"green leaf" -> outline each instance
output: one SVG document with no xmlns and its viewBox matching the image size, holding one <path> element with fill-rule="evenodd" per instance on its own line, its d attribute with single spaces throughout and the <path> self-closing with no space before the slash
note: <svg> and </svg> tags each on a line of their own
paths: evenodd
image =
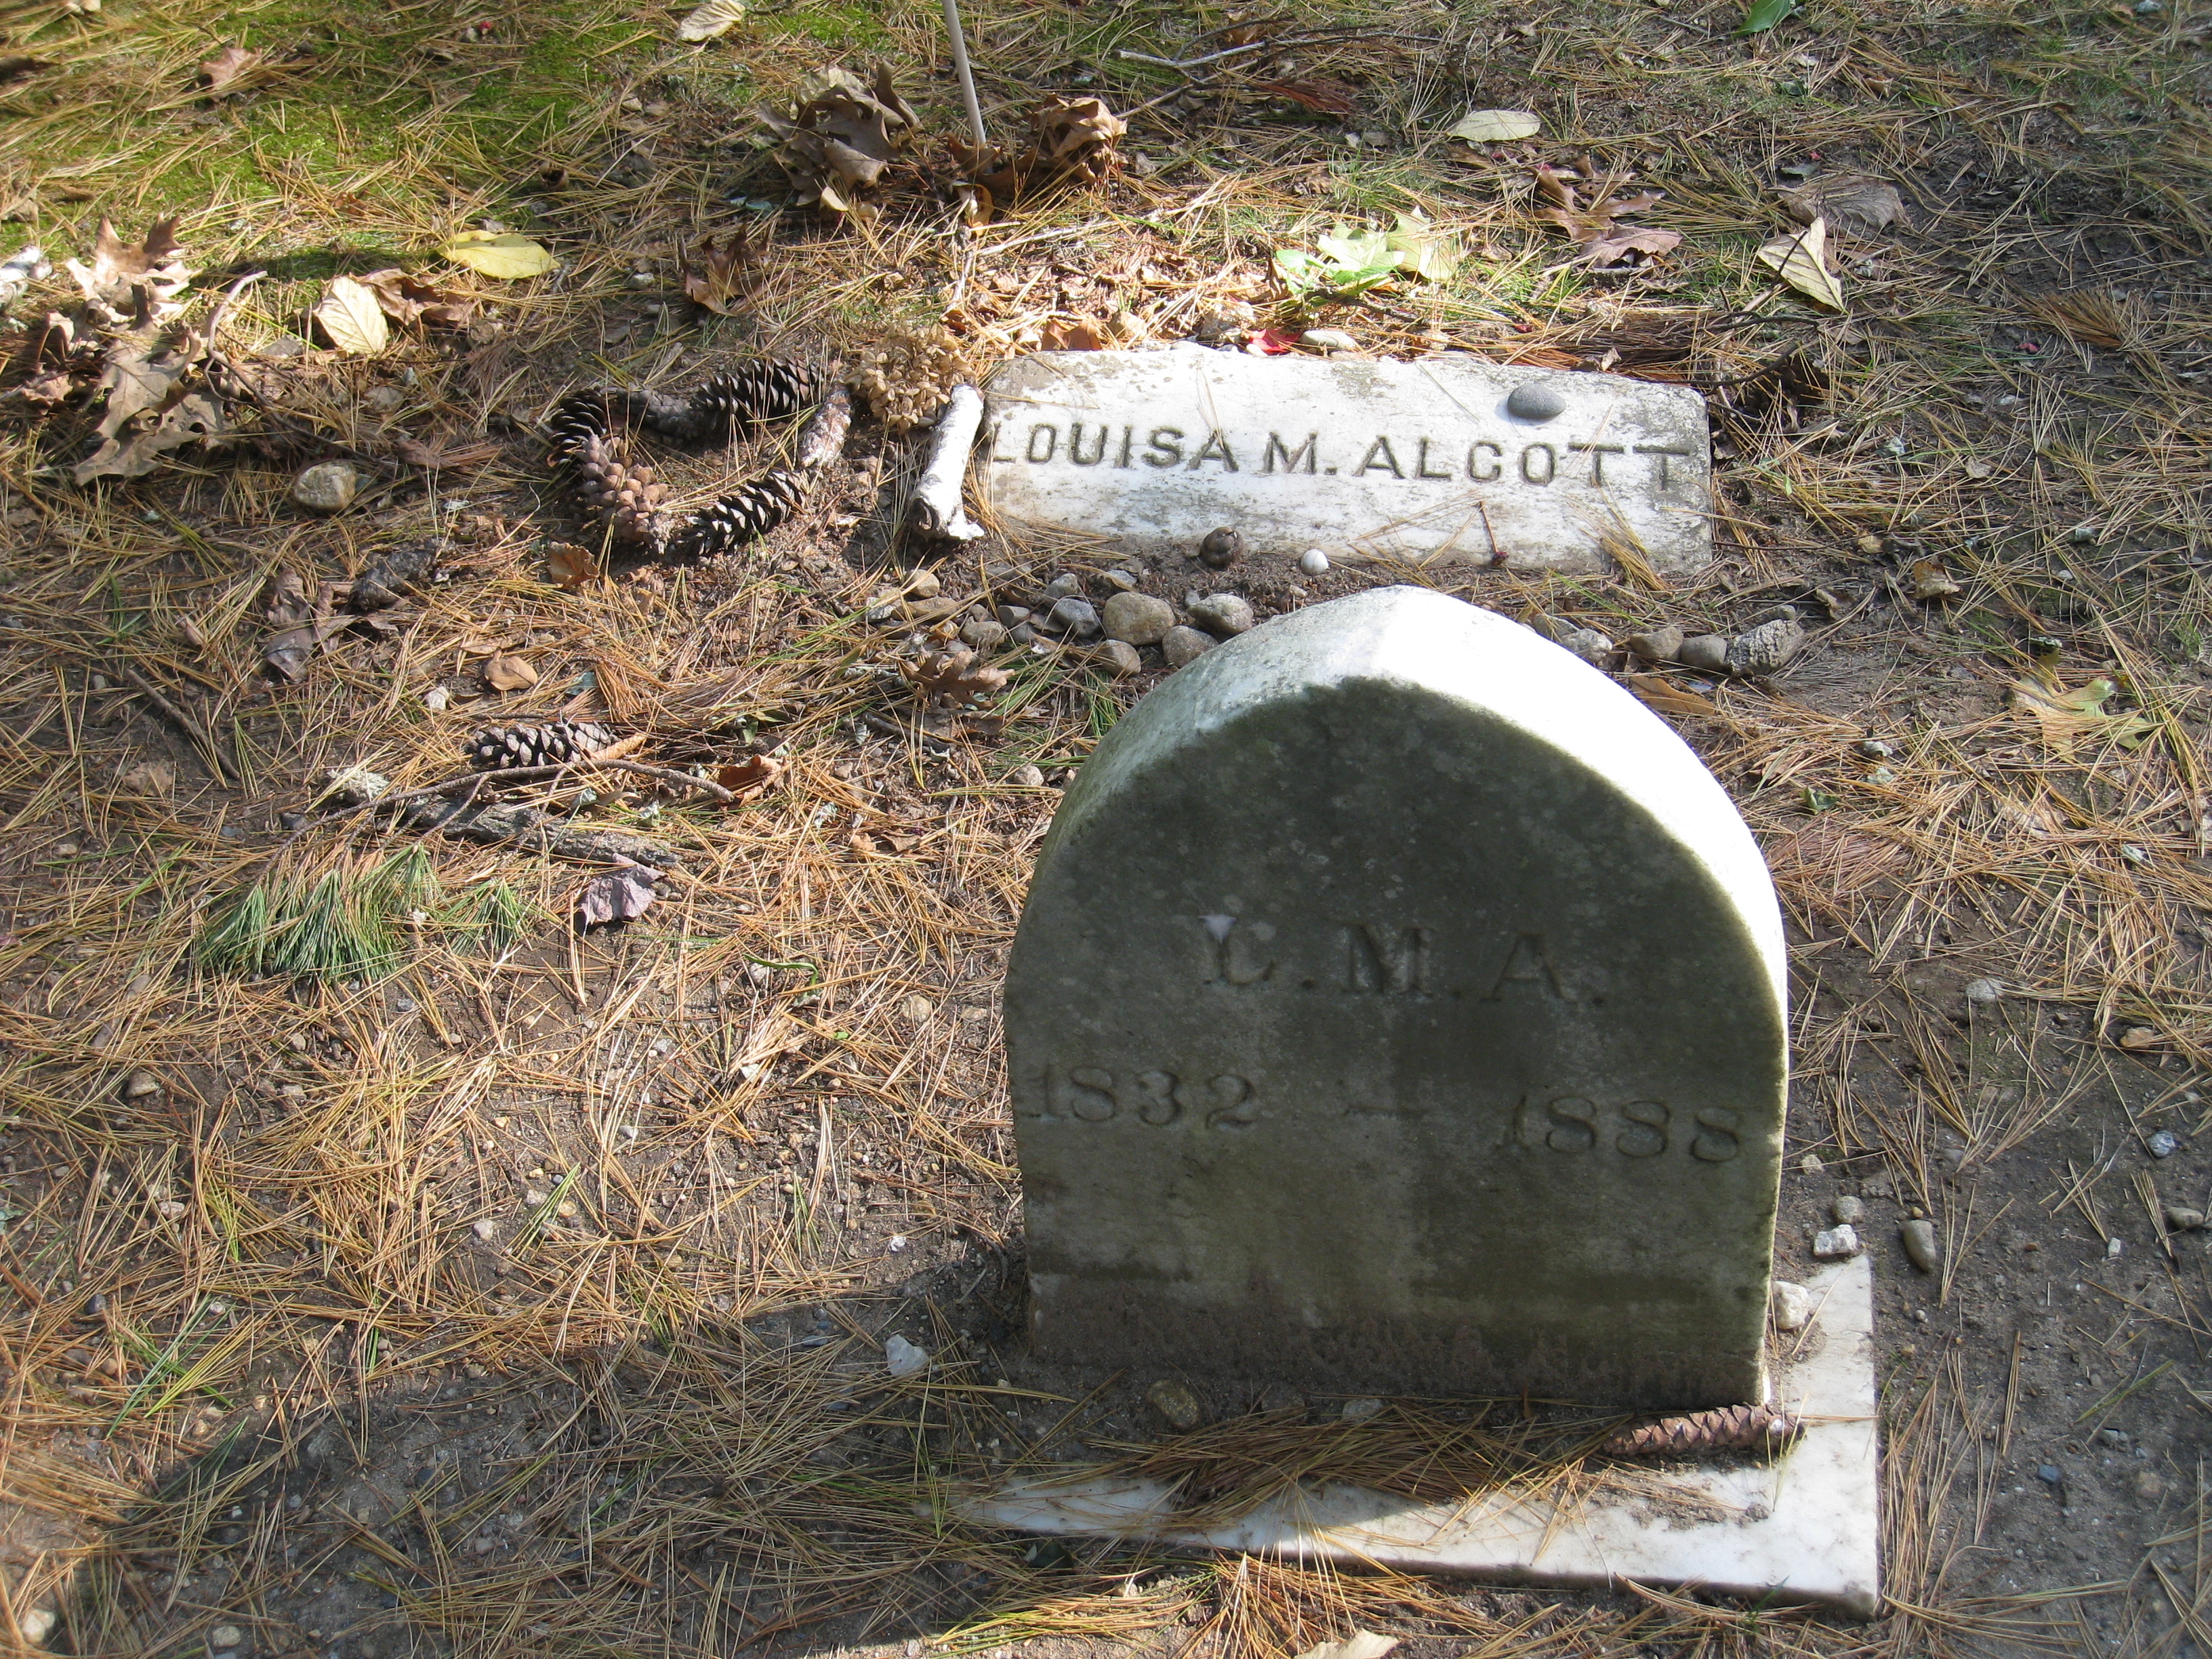
<svg viewBox="0 0 2212 1659">
<path fill-rule="evenodd" d="M 1771 29 L 1788 18 L 1796 9 L 1797 0 L 1753 0 L 1746 13 L 1743 23 L 1738 32 L 1741 34 L 1757 33 Z"/>
</svg>

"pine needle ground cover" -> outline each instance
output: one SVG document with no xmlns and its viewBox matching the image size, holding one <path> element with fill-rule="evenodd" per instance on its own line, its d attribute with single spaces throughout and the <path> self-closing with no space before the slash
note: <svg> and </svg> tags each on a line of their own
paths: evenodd
<svg viewBox="0 0 2212 1659">
<path fill-rule="evenodd" d="M 1077 162 L 1054 187 L 951 150 L 964 127 L 936 8 L 799 5 L 683 43 L 674 9 L 142 6 L 12 12 L 0 94 L 0 254 L 36 241 L 58 269 L 11 301 L 0 417 L 0 1618 L 23 1640 L 71 1654 L 533 1654 L 1300 1652 L 1363 1628 L 1425 1655 L 2182 1653 L 2204 1644 L 2208 1129 L 2208 560 L 2205 38 L 2191 9 L 1813 4 L 1747 35 L 1735 9 L 1681 1 L 1599 9 L 969 6 L 991 136 L 1042 133 Z M 1879 1258 L 1889 1608 L 1871 1627 L 1651 1590 L 1577 1596 L 1004 1537 L 963 1526 L 959 1496 L 1010 1474 L 1099 1465 L 1183 1472 L 1194 1501 L 1237 1508 L 1288 1479 L 1349 1475 L 1422 1496 L 1510 1481 L 1571 1495 L 1620 1478 L 1567 1425 L 1509 1402 L 1394 1402 L 1348 1431 L 1338 1401 L 1212 1389 L 1188 1444 L 1141 1403 L 1149 1378 L 1045 1379 L 1021 1361 L 1020 1221 L 995 1024 L 1000 964 L 1059 785 L 1146 685 L 1075 654 L 1007 653 L 957 708 L 914 690 L 937 621 L 1110 568 L 1093 549 L 1010 539 L 928 557 L 900 531 L 940 382 L 1038 344 L 1288 343 L 1318 326 L 1393 356 L 1440 351 L 1695 383 L 1716 409 L 1722 558 L 1695 586 L 1472 569 L 1140 568 L 1146 592 L 1231 587 L 1267 614 L 1389 579 L 1598 631 L 1740 635 L 1788 605 L 1811 641 L 1764 683 L 1617 665 L 1708 759 L 1760 836 L 1791 920 L 1796 1068 L 1780 1259 L 1854 1195 Z M 580 386 L 682 387 L 763 351 L 857 374 L 867 395 L 842 461 L 769 538 L 706 564 L 625 561 L 580 525 L 545 470 L 544 421 Z M 173 216 L 188 309 L 258 392 L 228 449 L 181 443 L 137 478 L 73 479 L 98 441 L 86 394 L 27 396 L 105 216 L 129 246 Z M 478 731 L 590 721 L 729 794 L 567 763 L 501 796 L 582 839 L 477 838 L 331 804 L 332 775 L 366 768 L 400 795 L 453 776 Z M 780 162 L 830 64 L 866 87 L 880 63 L 916 119 L 871 184 Z M 271 673 L 265 594 L 289 570 L 303 600 L 434 536 L 442 578 Z M 655 454 L 669 504 L 689 511 L 778 459 L 773 432 L 744 447 Z M 629 849 L 663 848 L 632 921 L 578 931 L 579 891 Z M 351 462 L 361 494 L 329 518 L 288 500 L 301 467 Z M 1449 137 L 1470 110 L 1531 113 L 1534 137 Z M 1941 1248 L 1923 1275 L 1895 1240 L 1917 1212 Z M 378 325 L 338 277 L 422 308 Z"/>
</svg>

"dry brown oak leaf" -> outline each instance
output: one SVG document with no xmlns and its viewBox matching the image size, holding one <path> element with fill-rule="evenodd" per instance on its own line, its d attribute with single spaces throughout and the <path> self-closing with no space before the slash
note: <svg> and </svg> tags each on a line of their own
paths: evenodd
<svg viewBox="0 0 2212 1659">
<path fill-rule="evenodd" d="M 1662 192 L 1647 191 L 1626 198 L 1616 194 L 1633 175 L 1624 173 L 1607 178 L 1587 155 L 1574 171 L 1540 165 L 1536 171 L 1536 190 L 1550 205 L 1535 210 L 1534 217 L 1560 227 L 1581 247 L 1583 255 L 1594 267 L 1616 266 L 1637 252 L 1654 258 L 1671 252 L 1682 240 L 1680 233 L 1620 222 L 1624 216 L 1644 211 L 1662 198 Z"/>
<path fill-rule="evenodd" d="M 393 321 L 403 323 L 422 322 L 424 325 L 465 330 L 476 318 L 477 304 L 473 300 L 396 267 L 380 270 L 357 276 L 355 280 L 373 290 L 381 310 Z"/>
<path fill-rule="evenodd" d="M 1009 678 L 1005 671 L 978 664 L 975 650 L 963 647 L 931 652 L 917 660 L 900 663 L 901 672 L 915 689 L 925 706 L 963 707 L 1003 690 Z"/>
<path fill-rule="evenodd" d="M 1026 191 L 1062 182 L 1099 182 L 1120 169 L 1118 144 L 1127 127 L 1099 97 L 1071 98 L 1053 94 L 1030 113 L 1031 137 L 1026 149 L 1010 157 L 995 145 L 980 151 L 955 139 L 951 148 L 972 188 L 980 193 L 976 210 L 986 215 L 996 205 L 1009 204 Z"/>
<path fill-rule="evenodd" d="M 173 217 L 155 221 L 137 246 L 126 246 L 118 235 L 110 220 L 100 220 L 92 264 L 68 260 L 65 266 L 92 307 L 112 325 L 135 317 L 139 327 L 179 310 L 174 297 L 189 284 L 192 273 L 184 267 Z"/>
<path fill-rule="evenodd" d="M 97 428 L 98 448 L 73 468 L 74 481 L 81 485 L 98 477 L 137 477 L 151 471 L 164 454 L 191 443 L 213 443 L 228 432 L 222 407 L 210 394 L 193 388 L 190 378 L 201 354 L 198 337 L 191 335 L 164 349 L 151 328 L 115 337 L 107 344 L 101 376 L 94 387 L 94 398 L 106 400 Z"/>
<path fill-rule="evenodd" d="M 821 70 L 803 84 L 801 97 L 790 117 L 767 109 L 757 112 L 759 119 L 781 141 L 775 157 L 798 191 L 813 193 L 823 206 L 837 213 L 851 212 L 857 192 L 878 182 L 898 145 L 893 134 L 915 126 L 915 114 L 895 90 L 888 65 L 878 64 L 868 84 L 841 68 Z"/>
<path fill-rule="evenodd" d="M 735 315 L 757 281 L 758 272 L 755 264 L 756 243 L 744 231 L 732 230 L 719 240 L 711 234 L 690 244 L 683 256 L 683 282 L 687 296 L 703 308 L 720 315 Z"/>
</svg>

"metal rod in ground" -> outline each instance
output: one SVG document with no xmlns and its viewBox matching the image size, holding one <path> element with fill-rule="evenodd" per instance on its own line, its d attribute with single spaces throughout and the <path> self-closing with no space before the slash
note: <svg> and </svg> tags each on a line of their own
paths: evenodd
<svg viewBox="0 0 2212 1659">
<path fill-rule="evenodd" d="M 957 0 L 944 0 L 944 9 L 955 70 L 960 86 L 973 141 L 979 154 L 986 149 L 988 143 L 959 15 Z"/>
</svg>

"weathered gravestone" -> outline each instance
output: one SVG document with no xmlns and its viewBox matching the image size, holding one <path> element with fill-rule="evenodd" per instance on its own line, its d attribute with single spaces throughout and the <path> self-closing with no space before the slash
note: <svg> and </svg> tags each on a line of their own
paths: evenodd
<svg viewBox="0 0 2212 1659">
<path fill-rule="evenodd" d="M 981 494 L 1001 520 L 1100 536 L 1133 553 L 1188 550 L 1217 526 L 1237 526 L 1250 551 L 1296 556 L 1315 546 L 1337 557 L 1463 560 L 1595 573 L 1639 560 L 1663 574 L 1695 571 L 1711 560 L 1710 443 L 1705 401 L 1694 390 L 1601 374 L 1556 373 L 1447 356 L 1415 362 L 1260 357 L 1193 348 L 1145 352 L 1065 352 L 1033 355 L 1004 365 L 987 384 L 986 441 L 976 466 Z"/>
<path fill-rule="evenodd" d="M 1099 746 L 1060 805 L 1034 878 L 1008 974 L 1006 1020 L 1026 1214 L 1033 1338 L 1041 1358 L 1117 1366 L 1147 1362 L 1376 1392 L 1520 1392 L 1625 1407 L 1700 1407 L 1759 1399 L 1786 1070 L 1781 928 L 1762 857 L 1723 790 L 1672 731 L 1602 675 L 1514 623 L 1425 590 L 1396 586 L 1304 610 L 1228 642 L 1154 690 Z"/>
</svg>

